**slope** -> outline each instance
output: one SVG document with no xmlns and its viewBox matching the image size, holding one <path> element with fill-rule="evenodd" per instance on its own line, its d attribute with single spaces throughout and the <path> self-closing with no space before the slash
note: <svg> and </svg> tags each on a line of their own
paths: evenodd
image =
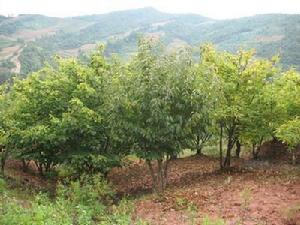
<svg viewBox="0 0 300 225">
<path fill-rule="evenodd" d="M 193 14 L 170 14 L 158 11 L 152 8 L 138 9 L 114 12 L 106 14 L 84 16 L 69 18 L 56 18 L 39 15 L 21 15 L 17 17 L 0 17 L 0 81 L 7 79 L 12 71 L 17 71 L 13 68 L 19 63 L 21 64 L 20 75 L 25 75 L 40 68 L 47 62 L 51 62 L 52 55 L 56 54 L 83 58 L 85 54 L 89 52 L 99 43 L 106 44 L 106 55 L 118 54 L 125 59 L 136 52 L 138 37 L 145 36 L 161 39 L 169 48 L 173 48 L 184 45 L 188 45 L 197 49 L 200 45 L 206 42 L 211 42 L 221 49 L 235 51 L 241 48 L 256 48 L 258 57 L 270 57 L 276 54 L 281 54 L 281 62 L 284 67 L 294 66 L 299 70 L 300 60 L 300 15 L 271 14 L 228 20 L 215 20 Z M 16 60 L 16 56 L 21 49 L 20 56 Z"/>
</svg>

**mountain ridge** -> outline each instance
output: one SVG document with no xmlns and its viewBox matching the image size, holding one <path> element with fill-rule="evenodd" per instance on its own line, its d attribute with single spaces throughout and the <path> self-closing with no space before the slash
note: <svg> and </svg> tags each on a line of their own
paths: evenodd
<svg viewBox="0 0 300 225">
<path fill-rule="evenodd" d="M 287 67 L 294 66 L 299 70 L 300 60 L 300 14 L 259 14 L 254 16 L 222 20 L 213 19 L 196 14 L 174 14 L 162 12 L 150 7 L 145 8 L 117 11 L 104 14 L 99 14 L 71 17 L 52 17 L 36 14 L 27 14 L 16 17 L 0 17 L 0 81 L 5 80 L 11 76 L 11 70 L 24 75 L 40 68 L 47 62 L 51 63 L 52 55 L 57 54 L 68 57 L 83 57 L 99 43 L 104 43 L 106 47 L 105 55 L 118 54 L 125 59 L 135 53 L 139 36 L 148 36 L 159 38 L 168 46 L 175 46 L 186 44 L 192 47 L 198 46 L 206 42 L 210 42 L 216 45 L 221 50 L 235 51 L 241 48 L 256 48 L 258 57 L 268 57 L 280 53 L 282 58 L 282 66 Z M 20 66 L 19 71 L 14 68 L 19 62 Z"/>
</svg>

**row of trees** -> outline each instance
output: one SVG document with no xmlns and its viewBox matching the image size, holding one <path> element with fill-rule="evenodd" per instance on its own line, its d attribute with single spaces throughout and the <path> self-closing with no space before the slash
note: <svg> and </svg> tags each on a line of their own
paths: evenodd
<svg viewBox="0 0 300 225">
<path fill-rule="evenodd" d="M 292 151 L 300 141 L 300 113 L 300 76 L 294 69 L 284 73 L 278 66 L 278 56 L 270 60 L 254 58 L 254 51 L 240 51 L 235 54 L 217 51 L 211 44 L 202 46 L 199 60 L 196 64 L 191 49 L 183 48 L 171 52 L 166 50 L 162 44 L 152 40 L 140 40 L 138 54 L 126 65 L 115 57 L 104 59 L 102 46 L 92 55 L 88 64 L 83 64 L 73 59 L 58 59 L 55 67 L 48 66 L 22 80 L 15 79 L 12 85 L 3 85 L 0 102 L 1 124 L 1 144 L 5 147 L 2 155 L 22 159 L 25 166 L 28 161 L 34 161 L 42 174 L 63 163 L 81 165 L 88 171 L 100 170 L 105 173 L 110 166 L 115 166 L 121 157 L 133 153 L 147 162 L 153 181 L 153 186 L 156 191 L 163 191 L 166 186 L 168 164 L 171 158 L 186 148 L 193 149 L 199 153 L 208 140 L 213 140 L 220 145 L 220 167 L 226 169 L 230 167 L 232 151 L 235 145 L 239 156 L 240 145 L 251 146 L 256 157 L 263 142 L 271 138 L 276 137 L 286 142 Z M 227 144 L 223 154 L 223 145 L 225 140 Z"/>
</svg>

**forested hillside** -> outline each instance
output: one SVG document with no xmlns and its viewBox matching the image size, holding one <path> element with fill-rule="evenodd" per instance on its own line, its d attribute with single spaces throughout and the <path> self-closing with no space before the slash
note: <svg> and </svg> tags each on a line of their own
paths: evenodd
<svg viewBox="0 0 300 225">
<path fill-rule="evenodd" d="M 48 65 L 22 79 L 0 85 L 0 224 L 7 225 L 134 225 L 260 225 L 265 224 L 298 225 L 300 214 L 300 150 L 300 75 L 295 69 L 285 70 L 279 66 L 279 56 L 268 59 L 257 58 L 253 50 L 240 50 L 234 53 L 218 50 L 211 44 L 202 45 L 198 53 L 189 47 L 185 47 L 172 51 L 160 41 L 145 38 L 139 40 L 137 53 L 125 62 L 116 57 L 105 57 L 103 47 L 99 46 L 84 63 L 74 58 L 62 59 L 56 56 L 53 66 Z M 198 61 L 193 59 L 198 54 Z"/>
<path fill-rule="evenodd" d="M 192 14 L 169 14 L 158 11 L 152 8 L 145 8 L 141 9 L 130 10 L 98 15 L 83 16 L 71 18 L 56 18 L 39 15 L 20 15 L 14 18 L 0 17 L 0 68 L 1 82 L 7 79 L 14 73 L 23 75 L 37 70 L 47 63 L 53 63 L 52 55 L 56 55 L 78 57 L 84 60 L 86 54 L 94 49 L 99 42 L 106 45 L 105 55 L 109 56 L 116 53 L 126 60 L 137 50 L 137 40 L 142 36 L 161 39 L 170 49 L 185 45 L 191 46 L 198 50 L 200 44 L 207 42 L 212 42 L 220 49 L 234 51 L 240 48 L 256 48 L 258 57 L 270 57 L 276 54 L 280 54 L 283 67 L 295 66 L 299 69 L 300 59 L 300 15 L 286 15 L 270 14 L 230 20 L 215 20 Z"/>
</svg>

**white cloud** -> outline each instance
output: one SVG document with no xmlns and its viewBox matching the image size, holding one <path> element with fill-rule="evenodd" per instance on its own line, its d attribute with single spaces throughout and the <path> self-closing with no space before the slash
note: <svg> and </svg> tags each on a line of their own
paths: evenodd
<svg viewBox="0 0 300 225">
<path fill-rule="evenodd" d="M 249 0 L 245 1 L 241 0 L 186 0 L 182 1 L 174 0 L 0 0 L 0 13 L 5 15 L 10 14 L 33 13 L 43 14 L 51 16 L 72 16 L 90 14 L 106 13 L 111 11 L 145 7 L 150 6 L 154 7 L 162 11 L 174 13 L 195 13 L 210 17 L 219 19 L 240 17 L 266 13 L 295 13 L 300 14 L 300 0 Z"/>
</svg>

